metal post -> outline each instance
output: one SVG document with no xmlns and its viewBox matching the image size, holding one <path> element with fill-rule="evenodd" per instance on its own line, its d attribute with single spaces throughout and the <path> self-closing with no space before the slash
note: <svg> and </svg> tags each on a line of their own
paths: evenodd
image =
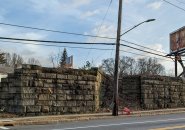
<svg viewBox="0 0 185 130">
<path fill-rule="evenodd" d="M 175 77 L 177 77 L 177 55 L 175 55 Z"/>
<path fill-rule="evenodd" d="M 120 44 L 121 28 L 122 12 L 122 0 L 119 0 L 119 5 L 118 18 L 118 22 L 117 33 L 116 48 L 115 60 L 114 75 L 114 102 L 113 100 L 114 104 L 112 114 L 114 116 L 118 116 L 118 99 L 119 101 L 118 96 L 118 81 L 119 75 L 118 71 L 119 63 L 119 52 Z"/>
</svg>

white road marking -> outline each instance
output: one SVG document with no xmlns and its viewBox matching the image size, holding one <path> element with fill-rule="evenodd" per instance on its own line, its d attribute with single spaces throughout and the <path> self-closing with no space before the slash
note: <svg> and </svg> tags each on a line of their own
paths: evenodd
<svg viewBox="0 0 185 130">
<path fill-rule="evenodd" d="M 0 129 L 6 130 L 10 128 L 4 127 L 0 127 Z"/>
<path fill-rule="evenodd" d="M 115 126 L 128 125 L 141 124 L 152 123 L 165 122 L 172 121 L 176 121 L 185 120 L 185 118 L 179 118 L 175 119 L 171 119 L 157 120 L 150 121 L 136 122 L 125 123 L 111 124 L 105 124 L 99 125 L 89 126 L 75 127 L 68 128 L 58 129 L 51 129 L 54 130 L 71 130 L 82 129 L 93 128 L 106 127 Z"/>
</svg>

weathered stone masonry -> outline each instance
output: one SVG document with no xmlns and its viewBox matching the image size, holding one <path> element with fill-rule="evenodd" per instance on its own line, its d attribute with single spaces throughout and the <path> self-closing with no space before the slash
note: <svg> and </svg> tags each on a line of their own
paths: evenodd
<svg viewBox="0 0 185 130">
<path fill-rule="evenodd" d="M 1 83 L 0 90 L 0 106 L 4 106 L 6 111 L 9 112 L 27 116 L 55 114 L 78 113 L 85 113 L 94 112 L 99 109 L 99 90 L 102 83 L 102 76 L 97 69 L 87 71 L 81 70 L 68 69 L 64 70 L 60 70 L 49 68 L 43 68 L 38 66 L 24 65 L 21 69 L 16 69 L 13 74 L 9 74 L 7 78 L 3 78 Z"/>
<path fill-rule="evenodd" d="M 163 76 L 127 76 L 119 80 L 119 105 L 120 109 L 126 106 L 134 110 L 146 110 L 157 109 L 170 108 L 174 108 L 185 107 L 185 82 L 180 78 L 169 77 Z M 109 106 L 111 103 L 110 97 L 112 97 L 113 89 L 111 86 L 106 86 L 105 90 L 106 90 L 103 97 L 103 102 L 105 107 Z"/>
<path fill-rule="evenodd" d="M 167 77 L 162 77 L 158 76 L 150 77 L 145 76 L 141 77 L 141 108 L 146 109 L 155 109 L 172 108 L 185 107 L 185 83 L 181 78 Z"/>
<path fill-rule="evenodd" d="M 112 80 L 103 74 L 97 69 L 85 70 L 69 69 L 63 70 L 50 68 L 46 68 L 38 66 L 30 65 L 23 65 L 21 69 L 16 69 L 13 74 L 8 74 L 8 78 L 3 78 L 0 84 L 0 108 L 5 108 L 6 112 L 14 113 L 25 116 L 44 115 L 50 115 L 74 113 L 90 113 L 98 111 L 102 107 L 106 108 L 110 108 L 112 102 L 113 94 Z M 185 107 L 185 83 L 181 78 L 177 78 L 157 76 L 128 76 L 119 80 L 119 104 L 120 109 L 126 106 L 134 110 L 144 110 L 170 108 Z"/>
</svg>

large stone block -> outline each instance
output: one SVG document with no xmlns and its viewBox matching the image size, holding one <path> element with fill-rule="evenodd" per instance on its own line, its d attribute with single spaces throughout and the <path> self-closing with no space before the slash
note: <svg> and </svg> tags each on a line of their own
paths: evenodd
<svg viewBox="0 0 185 130">
<path fill-rule="evenodd" d="M 86 98 L 82 95 L 76 95 L 76 100 L 84 100 Z"/>
<path fill-rule="evenodd" d="M 27 106 L 26 109 L 27 112 L 41 112 L 41 106 Z"/>
<path fill-rule="evenodd" d="M 7 112 L 12 113 L 16 113 L 21 114 L 26 113 L 26 107 L 24 106 L 20 106 L 14 105 L 16 106 L 9 106 L 5 108 Z"/>
<path fill-rule="evenodd" d="M 22 87 L 21 89 L 21 93 L 35 93 L 36 90 L 35 87 Z"/>
<path fill-rule="evenodd" d="M 56 107 L 63 106 L 61 107 L 67 106 L 68 102 L 64 101 L 54 101 L 53 100 L 52 105 Z"/>
<path fill-rule="evenodd" d="M 42 101 L 38 100 L 39 101 L 35 101 L 35 105 L 42 106 L 51 106 L 53 103 L 53 101 L 48 101 L 50 100 L 46 101 Z"/>
<path fill-rule="evenodd" d="M 45 73 L 37 73 L 37 78 L 39 79 L 43 79 L 41 78 L 45 79 L 46 77 Z"/>
<path fill-rule="evenodd" d="M 67 79 L 70 80 L 77 80 L 78 77 L 75 75 L 67 75 Z"/>
<path fill-rule="evenodd" d="M 33 82 L 33 85 L 36 87 L 43 87 L 44 85 L 42 80 L 37 80 Z"/>
<path fill-rule="evenodd" d="M 65 113 L 68 111 L 68 107 L 58 107 L 58 112 Z"/>
<path fill-rule="evenodd" d="M 57 74 L 49 73 L 45 73 L 46 78 L 49 79 L 56 79 L 57 78 Z"/>
<path fill-rule="evenodd" d="M 83 77 L 82 75 L 82 80 L 91 81 L 96 81 L 97 79 L 97 77 L 92 75 L 84 75 Z"/>
<path fill-rule="evenodd" d="M 50 109 L 50 107 L 48 106 L 42 106 L 41 111 L 41 112 L 45 113 L 49 113 Z"/>
<path fill-rule="evenodd" d="M 53 100 L 52 101 L 57 99 L 57 95 L 53 94 L 50 94 L 49 96 L 49 100 Z"/>
<path fill-rule="evenodd" d="M 73 95 L 66 95 L 66 98 L 69 102 L 69 100 L 73 100 Z"/>
<path fill-rule="evenodd" d="M 57 79 L 68 79 L 67 75 L 57 74 Z"/>
<path fill-rule="evenodd" d="M 11 94 L 17 93 L 21 93 L 21 87 L 9 87 L 9 93 L 13 93 Z"/>
<path fill-rule="evenodd" d="M 51 95 L 48 94 L 38 94 L 38 100 L 42 100 L 40 101 L 45 100 L 49 100 L 49 96 Z"/>
<path fill-rule="evenodd" d="M 34 93 L 22 93 L 21 95 L 20 93 L 20 98 L 23 99 L 37 99 L 38 98 L 38 94 Z"/>
<path fill-rule="evenodd" d="M 57 100 L 62 101 L 66 100 L 66 95 L 64 94 L 57 94 Z"/>
<path fill-rule="evenodd" d="M 67 101 L 66 107 L 67 106 L 71 107 L 75 107 L 77 105 L 76 102 L 77 101 Z"/>
<path fill-rule="evenodd" d="M 59 88 L 55 89 L 53 90 L 55 90 L 54 93 L 57 94 L 65 94 L 65 90 L 63 90 Z"/>
<path fill-rule="evenodd" d="M 20 105 L 26 106 L 29 105 L 35 105 L 35 100 L 33 99 L 24 99 L 20 101 Z"/>
<path fill-rule="evenodd" d="M 44 87 L 51 88 L 56 87 L 56 84 L 48 83 L 44 83 Z M 47 81 L 48 81 L 48 80 L 47 79 Z"/>
<path fill-rule="evenodd" d="M 94 100 L 93 95 L 85 95 L 85 100 Z"/>
</svg>

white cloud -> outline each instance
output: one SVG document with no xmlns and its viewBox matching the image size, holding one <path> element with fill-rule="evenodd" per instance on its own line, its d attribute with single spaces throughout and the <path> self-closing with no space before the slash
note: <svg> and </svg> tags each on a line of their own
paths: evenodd
<svg viewBox="0 0 185 130">
<path fill-rule="evenodd" d="M 100 13 L 100 11 L 99 10 L 96 10 L 92 11 L 88 11 L 84 13 L 85 12 L 81 13 L 81 14 L 80 18 L 83 19 L 87 19 L 85 18 L 91 17 Z"/>
<path fill-rule="evenodd" d="M 15 37 L 27 39 L 33 39 L 40 40 L 45 38 L 47 36 L 44 35 L 32 32 L 28 32 L 28 33 L 21 34 L 17 34 L 12 37 Z M 30 44 L 25 45 L 25 49 L 28 50 L 29 50 L 27 54 L 30 54 L 30 51 L 34 53 L 35 51 L 35 53 L 39 51 L 40 46 L 32 45 L 30 45 L 33 43 L 34 45 L 35 43 L 34 42 L 24 42 L 26 43 L 32 43 L 31 44 Z"/>
<path fill-rule="evenodd" d="M 99 24 L 99 27 L 98 25 L 92 30 L 90 34 L 96 35 L 104 37 L 116 37 L 116 27 L 113 25 L 111 25 L 105 24 L 101 26 L 101 29 Z M 91 41 L 98 42 L 109 42 L 113 41 L 109 39 L 95 38 L 90 38 L 89 37 L 88 42 L 93 42 Z"/>
<path fill-rule="evenodd" d="M 145 46 L 144 44 L 144 46 L 153 49 L 151 50 L 144 48 L 140 48 L 140 49 L 153 53 L 161 55 L 165 55 L 165 50 L 164 52 L 163 45 L 162 44 L 156 43 L 157 44 L 153 44 L 149 46 Z M 156 56 L 155 55 L 144 52 L 143 51 L 142 55 L 147 56 L 156 57 Z M 157 55 L 158 58 L 162 58 L 163 57 L 158 57 Z M 139 54 L 138 57 L 140 57 Z"/>
<path fill-rule="evenodd" d="M 124 3 L 128 4 L 129 3 L 133 2 L 133 0 L 124 0 Z"/>
<path fill-rule="evenodd" d="M 71 6 L 72 4 L 72 7 L 78 8 L 79 7 L 90 4 L 91 2 L 91 0 L 72 0 L 70 3 Z"/>
<path fill-rule="evenodd" d="M 8 11 L 2 8 L 0 10 L 0 19 L 1 21 L 5 19 L 5 15 L 6 15 Z"/>
<path fill-rule="evenodd" d="M 163 2 L 159 1 L 155 2 L 154 2 L 147 5 L 148 8 L 151 8 L 155 10 L 161 9 L 159 8 L 162 6 Z"/>
<path fill-rule="evenodd" d="M 62 14 L 67 11 L 71 12 L 75 9 L 80 8 L 78 7 L 84 6 L 90 4 L 91 0 L 70 0 L 63 2 L 59 0 L 45 1 L 47 0 L 29 0 L 31 4 L 31 6 L 35 9 L 33 10 L 41 13 L 58 14 Z"/>
</svg>

